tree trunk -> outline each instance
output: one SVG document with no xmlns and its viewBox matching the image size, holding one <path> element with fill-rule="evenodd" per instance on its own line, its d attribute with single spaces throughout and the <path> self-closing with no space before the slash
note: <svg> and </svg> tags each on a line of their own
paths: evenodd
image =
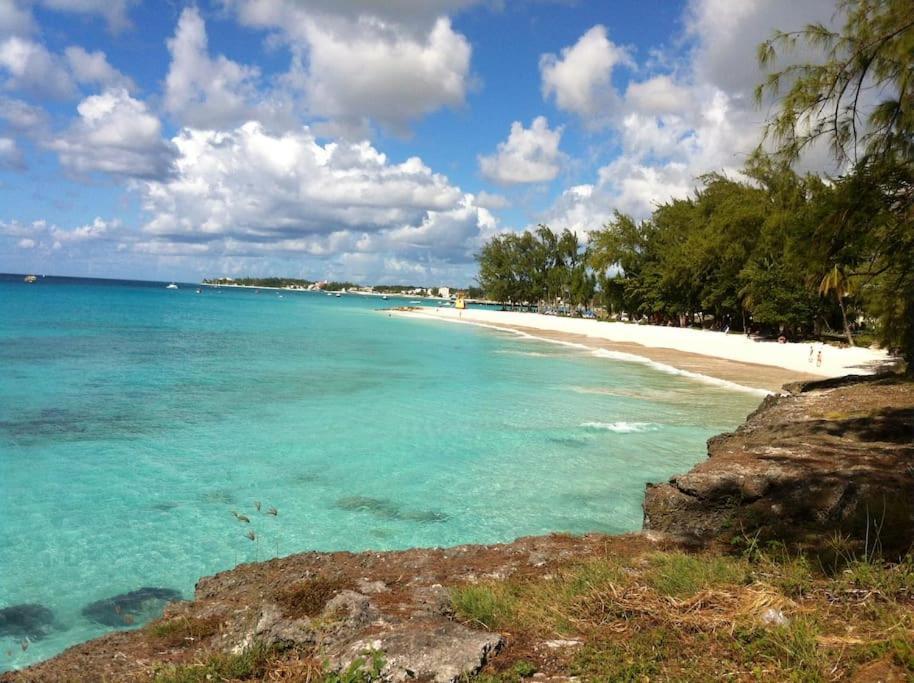
<svg viewBox="0 0 914 683">
<path fill-rule="evenodd" d="M 843 300 L 843 296 L 842 298 L 839 294 L 838 299 L 839 307 L 842 315 L 842 319 L 845 333 L 847 337 L 850 346 L 854 347 L 855 345 L 849 325 L 847 318 L 846 311 Z"/>
</svg>

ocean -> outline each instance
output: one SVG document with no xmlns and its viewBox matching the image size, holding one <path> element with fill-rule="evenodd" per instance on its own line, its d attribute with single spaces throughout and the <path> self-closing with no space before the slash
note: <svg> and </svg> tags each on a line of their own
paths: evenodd
<svg viewBox="0 0 914 683">
<path fill-rule="evenodd" d="M 363 550 L 496 542 L 547 532 L 624 532 L 640 529 L 644 485 L 684 471 L 704 457 L 707 437 L 735 427 L 759 403 L 757 396 L 669 374 L 645 364 L 602 358 L 586 351 L 479 327 L 390 316 L 382 310 L 405 300 L 227 288 L 165 287 L 165 283 L 45 278 L 29 286 L 18 275 L 0 279 L 0 618 L 0 670 L 22 667 L 116 628 L 136 628 L 142 619 L 107 625 L 88 605 L 147 587 L 191 597 L 196 579 L 241 563 L 310 550 Z M 15 605 L 40 605 L 41 628 L 30 635 L 17 631 Z"/>
</svg>

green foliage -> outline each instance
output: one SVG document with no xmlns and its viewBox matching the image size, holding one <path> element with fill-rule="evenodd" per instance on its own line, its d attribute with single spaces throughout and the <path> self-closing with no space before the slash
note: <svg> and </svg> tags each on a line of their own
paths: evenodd
<svg viewBox="0 0 914 683">
<path fill-rule="evenodd" d="M 574 306 L 588 304 L 594 297 L 597 277 L 588 269 L 587 255 L 576 234 L 566 229 L 558 235 L 549 228 L 541 225 L 535 232 L 509 233 L 495 236 L 484 245 L 477 257 L 479 264 L 478 280 L 486 296 L 492 300 L 506 303 L 532 305 L 542 302 L 554 303 L 560 301 Z"/>
<path fill-rule="evenodd" d="M 909 372 L 914 368 L 914 96 L 914 14 L 910 0 L 840 0 L 840 12 L 845 24 L 836 32 L 816 23 L 793 33 L 778 32 L 758 49 L 761 66 L 770 66 L 778 59 L 778 51 L 793 50 L 802 41 L 818 57 L 770 74 L 756 92 L 760 102 L 766 93 L 779 96 L 777 113 L 767 122 L 766 133 L 776 144 L 778 156 L 789 162 L 796 160 L 805 149 L 818 140 L 827 141 L 837 161 L 852 171 L 836 183 L 832 202 L 824 204 L 820 233 L 811 245 L 829 256 L 850 287 L 860 291 L 870 313 L 879 317 L 882 342 L 900 349 L 908 360 Z"/>
<path fill-rule="evenodd" d="M 764 68 L 777 61 L 779 50 L 791 52 L 800 40 L 817 53 L 819 57 L 770 74 L 756 92 L 759 101 L 767 92 L 781 97 L 778 114 L 768 123 L 767 132 L 778 144 L 782 155 L 795 159 L 804 148 L 820 138 L 826 138 L 838 160 L 856 160 L 861 146 L 869 158 L 876 160 L 914 160 L 914 74 L 911 67 L 914 50 L 914 13 L 909 0 L 840 0 L 840 10 L 845 22 L 841 30 L 833 31 L 820 24 L 807 25 L 803 30 L 787 33 L 779 32 L 759 47 L 759 61 Z M 882 99 L 867 107 L 868 97 L 860 97 L 866 90 Z M 786 82 L 790 84 L 785 92 L 780 86 Z"/>
</svg>

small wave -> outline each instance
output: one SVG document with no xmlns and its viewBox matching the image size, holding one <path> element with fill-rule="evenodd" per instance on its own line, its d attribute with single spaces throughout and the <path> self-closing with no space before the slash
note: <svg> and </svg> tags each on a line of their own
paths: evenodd
<svg viewBox="0 0 914 683">
<path fill-rule="evenodd" d="M 622 421 L 609 423 L 596 421 L 589 421 L 579 425 L 585 429 L 611 431 L 617 433 L 629 433 L 649 431 L 656 428 L 655 424 L 643 422 L 628 422 Z"/>
<path fill-rule="evenodd" d="M 496 350 L 495 353 L 505 355 L 518 355 L 525 356 L 542 357 L 546 357 L 555 354 L 550 354 L 542 352 L 534 351 L 508 350 Z"/>
</svg>

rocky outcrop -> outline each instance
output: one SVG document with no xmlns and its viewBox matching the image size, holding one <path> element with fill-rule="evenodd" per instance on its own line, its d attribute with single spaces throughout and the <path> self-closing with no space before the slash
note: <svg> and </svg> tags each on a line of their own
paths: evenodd
<svg viewBox="0 0 914 683">
<path fill-rule="evenodd" d="M 310 659 L 325 670 L 344 671 L 360 659 L 369 663 L 376 653 L 383 681 L 465 681 L 484 666 L 506 645 L 503 635 L 455 620 L 451 610 L 450 587 L 494 578 L 542 576 L 571 561 L 611 553 L 620 557 L 671 547 L 665 535 L 644 534 L 610 537 L 595 534 L 582 537 L 559 535 L 521 539 L 509 544 L 374 553 L 307 553 L 236 568 L 198 581 L 193 601 L 171 603 L 162 619 L 138 630 L 116 632 L 72 648 L 54 658 L 22 671 L 0 674 L 0 681 L 50 682 L 84 680 L 147 681 L 166 667 L 204 661 L 220 653 L 239 653 L 255 645 L 276 647 L 280 661 Z"/>
<path fill-rule="evenodd" d="M 855 377 L 787 385 L 783 395 L 768 397 L 737 431 L 713 437 L 708 442 L 708 459 L 664 484 L 648 485 L 644 502 L 644 527 L 698 540 L 729 540 L 738 537 L 814 543 L 838 534 L 886 553 L 902 553 L 914 544 L 914 383 L 890 374 L 877 377 Z"/>
</svg>

